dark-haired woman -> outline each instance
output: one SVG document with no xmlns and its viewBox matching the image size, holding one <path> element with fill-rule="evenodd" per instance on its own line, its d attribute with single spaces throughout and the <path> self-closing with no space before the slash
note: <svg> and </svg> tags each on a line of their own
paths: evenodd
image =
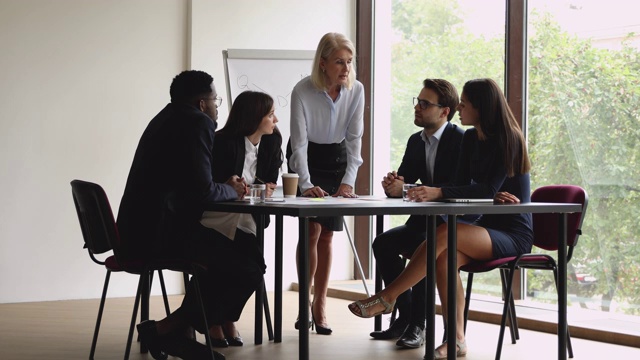
<svg viewBox="0 0 640 360">
<path fill-rule="evenodd" d="M 523 134 L 498 84 L 490 79 L 470 80 L 464 85 L 458 110 L 461 123 L 474 127 L 466 131 L 462 142 L 455 185 L 440 188 L 423 186 L 410 191 L 410 197 L 416 201 L 432 201 L 444 198 L 494 198 L 496 203 L 530 202 L 529 170 L 530 166 Z M 502 215 L 484 215 L 472 224 L 457 223 L 457 266 L 462 266 L 474 260 L 487 260 L 500 257 L 515 256 L 530 251 L 533 243 L 532 219 L 530 213 Z M 370 317 L 391 311 L 397 297 L 425 276 L 426 259 L 425 242 L 414 253 L 409 264 L 400 276 L 383 290 L 370 298 L 352 303 L 348 307 L 356 316 Z M 447 224 L 438 227 L 436 233 L 436 281 L 444 315 L 447 314 Z M 458 275 L 456 304 L 457 308 L 456 329 L 457 356 L 467 355 L 467 348 L 464 331 L 464 300 L 461 281 Z M 435 349 L 435 359 L 447 359 L 447 345 L 443 344 Z"/>
<path fill-rule="evenodd" d="M 275 115 L 273 99 L 267 94 L 261 92 L 247 91 L 238 95 L 231 108 L 228 119 L 223 128 L 216 132 L 213 150 L 213 181 L 218 182 L 232 175 L 240 176 L 248 184 L 266 184 L 266 196 L 270 198 L 275 188 L 283 158 L 281 147 L 282 137 L 276 126 L 278 120 Z M 220 246 L 226 247 L 228 256 L 213 273 L 218 273 L 222 277 L 221 281 L 225 283 L 223 288 L 243 288 L 246 296 L 226 305 L 227 312 L 214 319 L 210 332 L 213 345 L 218 347 L 241 346 L 243 342 L 234 324 L 239 318 L 245 303 L 256 289 L 264 274 L 266 265 L 256 237 L 256 220 L 249 214 L 237 214 L 217 212 L 204 212 L 201 222 L 204 226 L 215 229 L 219 239 Z M 241 284 L 234 275 L 240 271 L 252 280 Z"/>
</svg>

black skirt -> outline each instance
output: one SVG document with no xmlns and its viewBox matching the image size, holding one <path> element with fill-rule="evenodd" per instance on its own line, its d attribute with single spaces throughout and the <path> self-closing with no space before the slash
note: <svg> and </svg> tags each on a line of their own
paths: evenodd
<svg viewBox="0 0 640 360">
<path fill-rule="evenodd" d="M 311 182 L 314 186 L 318 186 L 331 195 L 336 193 L 341 183 L 346 171 L 347 163 L 347 154 L 345 140 L 340 143 L 326 144 L 308 143 L 307 160 Z M 329 230 L 336 231 L 342 231 L 344 221 L 342 216 L 334 217 L 315 217 L 308 220 L 320 224 Z M 286 156 L 288 161 L 292 153 L 290 141 L 288 142 Z M 290 167 L 288 172 L 295 172 Z M 298 189 L 298 196 L 301 196 L 300 189 Z"/>
</svg>

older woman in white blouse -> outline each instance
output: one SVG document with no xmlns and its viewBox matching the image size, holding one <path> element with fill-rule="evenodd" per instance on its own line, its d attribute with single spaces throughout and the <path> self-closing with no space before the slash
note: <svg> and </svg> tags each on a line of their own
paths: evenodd
<svg viewBox="0 0 640 360">
<path fill-rule="evenodd" d="M 319 42 L 310 76 L 303 79 L 294 87 L 291 97 L 291 117 L 290 140 L 287 153 L 289 171 L 299 174 L 299 194 L 308 197 L 319 197 L 330 196 L 355 197 L 354 186 L 358 168 L 362 164 L 361 151 L 361 138 L 363 134 L 364 90 L 363 85 L 354 78 L 356 74 L 354 60 L 356 53 L 352 42 L 343 35 L 336 33 L 327 33 Z M 314 297 L 311 306 L 311 318 L 306 326 L 310 326 L 314 323 L 319 334 L 329 335 L 332 331 L 327 322 L 325 313 L 326 297 L 332 259 L 332 245 L 333 231 L 343 231 L 343 217 L 320 217 L 309 220 L 309 277 L 314 287 Z M 299 319 L 295 324 L 298 329 L 301 325 Z"/>
</svg>

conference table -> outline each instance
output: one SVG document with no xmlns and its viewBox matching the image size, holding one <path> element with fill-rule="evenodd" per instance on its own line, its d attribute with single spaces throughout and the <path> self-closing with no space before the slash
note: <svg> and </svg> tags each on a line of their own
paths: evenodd
<svg viewBox="0 0 640 360">
<path fill-rule="evenodd" d="M 530 203 L 499 205 L 487 203 L 406 202 L 401 199 L 367 196 L 356 198 L 287 198 L 282 201 L 270 201 L 259 204 L 251 204 L 245 200 L 211 204 L 206 210 L 239 213 L 261 214 L 259 223 L 263 223 L 265 216 L 275 215 L 275 233 L 274 342 L 282 342 L 282 286 L 283 264 L 283 216 L 297 217 L 299 225 L 298 229 L 299 263 L 299 276 L 299 319 L 309 319 L 309 294 L 306 290 L 309 284 L 308 271 L 309 264 L 308 253 L 308 225 L 309 219 L 320 216 L 377 216 L 377 234 L 382 233 L 384 215 L 426 215 L 430 224 L 435 225 L 436 216 L 446 216 L 448 224 L 448 248 L 457 248 L 457 237 L 455 223 L 458 216 L 468 214 L 557 213 L 559 217 L 558 230 L 561 234 L 558 255 L 558 359 L 567 359 L 566 325 L 567 307 L 567 273 L 566 234 L 567 214 L 581 211 L 581 204 L 553 203 Z M 435 340 L 435 297 L 436 293 L 435 276 L 427 276 L 425 359 L 432 360 L 434 356 Z M 448 319 L 456 319 L 457 264 L 456 252 L 448 252 Z M 309 328 L 302 326 L 299 331 L 299 360 L 309 360 Z M 264 292 L 256 291 L 256 328 L 257 344 L 262 342 L 262 308 Z M 447 330 L 449 359 L 456 359 L 456 321 L 449 321 Z M 435 242 L 431 241 L 427 243 L 427 274 L 435 274 Z M 264 234 L 262 226 L 258 226 L 258 237 L 262 242 Z M 431 226 L 431 238 L 435 238 L 435 226 Z"/>
</svg>

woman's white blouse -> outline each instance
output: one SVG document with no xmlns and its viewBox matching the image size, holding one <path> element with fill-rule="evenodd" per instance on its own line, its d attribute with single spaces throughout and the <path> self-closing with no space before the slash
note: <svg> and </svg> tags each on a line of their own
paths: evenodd
<svg viewBox="0 0 640 360">
<path fill-rule="evenodd" d="M 346 141 L 347 159 L 347 168 L 341 183 L 354 186 L 358 168 L 362 164 L 361 151 L 361 140 L 364 130 L 363 118 L 364 110 L 364 87 L 359 81 L 355 81 L 350 91 L 344 85 L 334 103 L 326 91 L 316 89 L 308 76 L 299 82 L 292 91 L 291 101 L 290 137 L 292 152 L 288 166 L 299 175 L 299 188 L 303 191 L 314 186 L 310 180 L 307 158 L 308 141 L 320 144 L 331 144 Z"/>
</svg>

